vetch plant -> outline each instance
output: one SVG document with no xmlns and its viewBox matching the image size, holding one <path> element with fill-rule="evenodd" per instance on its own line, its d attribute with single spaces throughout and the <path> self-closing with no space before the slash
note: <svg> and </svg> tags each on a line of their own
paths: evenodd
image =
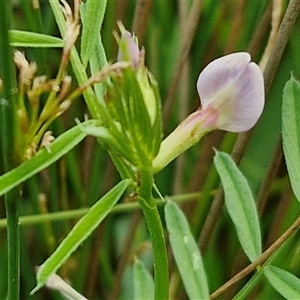
<svg viewBox="0 0 300 300">
<path fill-rule="evenodd" d="M 110 152 L 116 153 L 135 183 L 135 197 L 139 202 L 145 216 L 152 240 L 154 259 L 155 299 L 166 299 L 168 295 L 168 268 L 163 229 L 156 205 L 153 199 L 152 190 L 154 183 L 153 174 L 166 165 L 171 160 L 168 153 L 172 153 L 173 158 L 197 142 L 206 133 L 215 129 L 229 128 L 236 131 L 248 129 L 254 125 L 261 113 L 264 104 L 263 77 L 257 65 L 250 62 L 250 56 L 246 53 L 238 53 L 230 55 L 211 63 L 200 75 L 197 86 L 202 97 L 202 108 L 190 116 L 168 137 L 164 140 L 159 150 L 161 138 L 160 100 L 155 81 L 144 65 L 141 53 L 133 37 L 120 25 L 121 36 L 117 38 L 119 49 L 118 60 L 123 59 L 131 64 L 128 67 L 110 75 L 109 80 L 105 84 L 107 94 L 103 104 L 102 119 L 82 126 L 83 132 L 97 137 Z M 58 267 L 50 268 L 61 255 L 61 249 L 68 246 L 68 236 L 60 248 L 42 265 L 38 272 L 38 288 L 44 283 L 47 278 Z M 211 93 L 204 87 L 204 83 L 212 80 L 210 76 L 215 80 L 215 90 Z M 85 226 L 87 215 L 74 227 L 74 231 Z M 244 117 L 247 116 L 246 125 L 242 124 Z M 175 139 L 177 143 L 170 143 L 170 139 Z M 65 253 L 70 254 L 74 247 Z M 216 63 L 221 68 L 216 68 Z M 71 231 L 70 236 L 75 236 Z M 238 117 L 240 113 L 243 118 Z M 62 263 L 61 258 L 58 263 Z"/>
<path fill-rule="evenodd" d="M 204 41 L 211 40 L 209 36 L 203 36 L 201 25 L 198 32 L 204 49 L 189 51 L 199 1 L 191 2 L 191 14 L 184 13 L 183 2 L 178 7 L 180 18 L 189 21 L 182 28 L 183 41 L 178 39 L 178 28 L 174 37 L 171 29 L 167 50 L 151 41 L 157 41 L 159 18 L 149 24 L 150 41 L 148 37 L 144 41 L 149 2 L 144 5 L 142 18 L 137 4 L 133 26 L 136 35 L 125 29 L 120 21 L 116 32 L 103 30 L 115 27 L 115 20 L 110 20 L 111 14 L 105 15 L 106 7 L 112 12 L 111 1 L 87 1 L 74 0 L 73 11 L 66 1 L 48 1 L 62 38 L 4 28 L 0 20 L 0 130 L 5 174 L 0 176 L 0 195 L 6 194 L 7 220 L 0 220 L 0 229 L 8 221 L 8 292 L 6 297 L 5 283 L 0 283 L 0 297 L 16 300 L 29 294 L 38 298 L 44 291 L 42 287 L 59 292 L 68 299 L 180 299 L 185 292 L 190 299 L 215 299 L 227 290 L 226 299 L 246 299 L 251 291 L 259 293 L 257 299 L 275 299 L 269 289 L 255 289 L 263 275 L 266 278 L 261 287 L 269 284 L 285 298 L 300 298 L 298 271 L 299 262 L 298 245 L 291 239 L 284 243 L 300 225 L 300 217 L 285 231 L 285 227 L 298 214 L 297 201 L 286 203 L 286 196 L 280 200 L 278 215 L 274 214 L 273 236 L 269 237 L 267 229 L 273 216 L 274 199 L 277 198 L 283 180 L 280 180 L 280 188 L 275 181 L 270 182 L 272 168 L 268 172 L 256 199 L 258 190 L 244 164 L 251 163 L 251 170 L 259 177 L 266 165 L 259 166 L 255 159 L 260 142 L 248 147 L 253 157 L 246 153 L 240 169 L 234 161 L 236 149 L 234 149 L 232 157 L 224 152 L 232 149 L 232 141 L 237 135 L 227 133 L 221 144 L 210 144 L 210 138 L 219 135 L 212 132 L 193 153 L 201 152 L 199 162 L 194 163 L 194 156 L 180 166 L 180 161 L 172 168 L 164 168 L 208 133 L 216 130 L 244 133 L 237 139 L 237 146 L 251 133 L 255 142 L 257 131 L 245 132 L 252 128 L 260 117 L 265 105 L 265 93 L 268 93 L 271 75 L 269 73 L 275 63 L 271 58 L 263 74 L 248 52 L 237 52 L 215 59 L 219 54 L 211 53 Z M 188 73 L 175 68 L 174 74 L 182 75 L 182 87 L 189 91 L 191 85 L 185 83 L 190 74 L 199 75 L 200 60 L 209 59 L 212 61 L 201 72 L 196 83 L 192 83 L 200 99 L 200 107 L 186 118 L 164 139 L 162 130 L 162 104 L 157 80 L 158 78 L 164 100 L 166 86 L 163 84 L 170 69 L 168 64 L 178 52 L 178 66 L 189 68 L 186 55 L 188 52 L 193 63 Z M 293 76 L 283 89 L 282 124 L 282 139 L 288 174 L 294 194 L 299 202 L 300 83 Z M 43 68 L 42 60 L 34 60 L 31 53 L 15 51 L 14 59 L 19 79 L 15 83 L 4 60 L 12 62 L 13 55 L 2 47 L 61 47 L 58 70 L 53 80 L 53 76 L 38 76 Z M 26 266 L 29 275 L 20 281 L 18 203 L 27 211 L 37 209 L 37 216 L 22 217 L 21 225 L 42 222 L 40 239 L 35 240 L 38 230 L 25 236 L 24 245 L 34 240 L 39 251 L 38 257 L 26 252 L 24 257 L 29 258 Z M 182 173 L 182 181 L 188 183 L 189 177 L 197 185 L 196 193 L 177 195 L 170 187 L 178 181 L 172 179 Z M 41 177 L 32 178 L 68 153 L 88 135 L 96 137 L 95 144 L 89 139 L 58 165 L 51 166 L 50 172 L 46 170 Z M 266 225 L 262 209 L 266 191 L 276 194 L 272 197 L 272 209 L 268 209 L 268 221 Z M 235 283 L 251 273 L 251 279 L 239 291 L 228 290 Z M 60 221 L 76 218 L 75 222 L 54 231 L 51 220 Z M 65 124 L 59 122 L 68 118 L 67 126 L 77 124 L 59 135 L 56 133 L 56 124 L 61 132 Z M 213 4 L 205 3 L 204 13 L 219 13 Z M 86 106 L 78 101 L 67 116 L 63 114 L 77 98 L 84 99 Z M 249 50 L 255 58 L 263 51 L 264 43 L 259 43 L 259 49 Z M 179 93 L 179 110 L 190 93 Z M 282 43 L 282 34 L 278 32 L 275 45 L 276 58 L 278 55 L 278 44 Z M 239 273 L 230 258 L 237 258 L 237 268 L 244 263 L 247 266 Z M 115 54 L 108 41 L 114 36 L 117 46 Z M 290 265 L 279 266 L 279 262 L 286 261 L 286 253 L 293 258 L 289 259 Z M 258 124 L 260 132 L 266 123 L 266 113 Z M 189 201 L 182 211 L 175 202 Z M 289 7 L 294 16 L 296 1 L 290 1 Z M 160 1 L 153 3 L 155 13 L 160 11 Z M 230 40 L 231 49 L 252 49 L 245 46 L 234 47 Z M 293 193 L 288 185 L 282 190 L 288 195 Z M 209 241 L 202 242 L 202 234 L 210 235 Z M 140 209 L 143 214 L 124 213 Z M 272 32 L 277 14 L 272 14 Z M 206 25 L 205 35 L 209 35 L 212 29 Z M 91 235 L 100 224 L 101 230 L 94 235 Z M 237 253 L 245 254 L 243 263 Z M 217 224 L 215 232 L 208 226 Z M 168 108 L 168 95 L 163 103 Z M 17 195 L 21 194 L 22 201 L 16 201 Z M 187 192 L 190 184 L 181 187 Z M 19 281 L 26 286 L 20 290 Z M 212 147 L 220 149 L 215 151 L 214 160 Z M 0 264 L 5 256 L 1 251 Z M 15 149 L 10 156 L 7 149 Z M 15 164 L 7 164 L 12 157 Z M 195 37 L 195 48 L 200 38 Z M 251 16 L 257 7 L 248 4 L 253 9 Z M 171 40 L 177 40 L 174 49 Z M 110 218 L 109 214 L 122 213 Z M 24 6 L 31 1 L 21 1 Z M 170 4 L 164 3 L 164 11 Z M 10 136 L 9 128 L 15 128 Z M 226 212 L 220 217 L 218 211 Z M 85 241 L 91 236 L 91 243 Z M 195 165 L 194 169 L 185 167 Z M 164 197 L 162 191 L 170 196 Z M 16 97 L 10 93 L 16 91 Z M 48 189 L 43 184 L 46 180 Z"/>
<path fill-rule="evenodd" d="M 194 144 L 206 133 L 216 129 L 232 130 L 237 132 L 248 129 L 254 125 L 261 113 L 264 103 L 263 80 L 262 75 L 257 65 L 251 62 L 249 54 L 245 53 L 238 53 L 226 56 L 209 64 L 199 76 L 197 86 L 201 101 L 202 107 L 181 123 L 174 132 L 161 143 L 161 125 L 160 100 L 156 82 L 144 65 L 144 50 L 139 51 L 135 38 L 120 24 L 121 36 L 117 38 L 119 49 L 118 60 L 128 62 L 114 72 L 108 72 L 109 77 L 104 83 L 107 95 L 101 105 L 102 109 L 99 113 L 101 119 L 80 125 L 82 130 L 85 134 L 91 134 L 98 137 L 103 146 L 116 155 L 131 178 L 136 183 L 135 194 L 143 210 L 152 239 L 154 255 L 155 281 L 155 298 L 166 299 L 168 294 L 168 268 L 163 229 L 156 205 L 153 201 L 152 190 L 154 182 L 153 174 L 159 171 L 174 158 Z M 96 211 L 105 204 L 103 199 L 88 212 L 75 227 L 55 252 L 38 270 L 38 285 L 33 292 L 40 288 L 65 260 L 99 223 L 101 219 L 95 219 Z M 94 75 L 79 91 L 106 77 L 101 76 L 96 80 Z M 106 214 L 118 198 L 107 196 L 109 203 L 106 210 Z M 86 232 L 83 236 L 75 232 Z M 117 189 L 119 198 L 121 193 Z M 50 153 L 52 148 L 48 145 Z M 75 96 L 80 93 L 75 91 Z"/>
</svg>

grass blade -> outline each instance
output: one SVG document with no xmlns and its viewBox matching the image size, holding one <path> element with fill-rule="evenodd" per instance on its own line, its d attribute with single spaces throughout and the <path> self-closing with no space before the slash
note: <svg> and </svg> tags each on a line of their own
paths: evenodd
<svg viewBox="0 0 300 300">
<path fill-rule="evenodd" d="M 88 1 L 82 5 L 81 9 L 83 25 L 81 43 L 81 53 L 82 65 L 86 66 L 94 51 L 99 41 L 99 36 L 104 16 L 106 8 L 107 1 Z"/>
<path fill-rule="evenodd" d="M 38 152 L 33 158 L 24 162 L 15 168 L 1 176 L 0 177 L 0 195 L 2 195 L 26 180 L 40 171 L 44 169 L 56 161 L 76 146 L 79 142 L 83 140 L 86 135 L 81 129 L 84 124 L 88 125 L 92 120 L 78 125 L 74 127 L 57 137 L 54 142 L 50 145 L 50 149 L 43 149 Z"/>
</svg>

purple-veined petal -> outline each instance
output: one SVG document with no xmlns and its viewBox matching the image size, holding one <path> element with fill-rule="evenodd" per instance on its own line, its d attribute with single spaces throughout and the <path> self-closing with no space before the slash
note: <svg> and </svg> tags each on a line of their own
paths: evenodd
<svg viewBox="0 0 300 300">
<path fill-rule="evenodd" d="M 249 130 L 255 124 L 262 112 L 264 104 L 264 89 L 263 76 L 259 68 L 255 63 L 251 62 L 251 58 L 248 53 L 242 52 L 228 55 L 215 60 L 208 65 L 201 73 L 198 79 L 197 88 L 203 110 L 209 110 L 218 115 L 215 124 L 208 124 L 211 126 L 220 129 L 235 132 L 240 132 Z"/>
</svg>

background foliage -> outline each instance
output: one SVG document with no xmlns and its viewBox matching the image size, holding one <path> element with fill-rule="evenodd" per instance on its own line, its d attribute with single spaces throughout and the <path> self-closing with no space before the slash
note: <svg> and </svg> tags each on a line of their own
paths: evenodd
<svg viewBox="0 0 300 300">
<path fill-rule="evenodd" d="M 267 86 L 268 91 L 264 113 L 252 133 L 239 135 L 217 131 L 206 135 L 199 144 L 189 150 L 156 176 L 156 183 L 163 194 L 180 203 L 187 218 L 193 235 L 201 250 L 210 293 L 217 289 L 250 263 L 241 250 L 237 235 L 227 210 L 223 208 L 223 195 L 219 188 L 220 179 L 213 164 L 214 148 L 233 154 L 249 184 L 257 206 L 262 235 L 262 250 L 266 249 L 292 224 L 299 214 L 300 209 L 291 187 L 281 147 L 281 127 L 282 91 L 292 72 L 295 78 L 299 77 L 300 68 L 298 19 L 289 38 L 273 80 L 271 86 Z M 146 51 L 146 64 L 158 81 L 163 105 L 164 135 L 172 131 L 182 119 L 199 106 L 195 85 L 199 73 L 207 63 L 224 54 L 239 51 L 248 51 L 254 61 L 264 66 L 264 52 L 269 57 L 271 52 L 266 49 L 271 36 L 277 33 L 289 1 L 233 1 L 144 1 L 108 1 L 101 31 L 101 38 L 108 61 L 116 61 L 117 47 L 112 33 L 117 27 L 117 20 L 121 20 L 127 29 L 131 29 L 136 34 Z M 58 161 L 25 182 L 20 202 L 21 226 L 21 299 L 61 299 L 57 293 L 42 289 L 29 298 L 29 294 L 35 285 L 35 266 L 41 264 L 55 249 L 82 215 L 102 196 L 120 180 L 119 176 L 106 151 L 91 137 L 86 137 L 79 145 Z M 73 287 L 89 299 L 133 299 L 132 272 L 142 272 L 137 265 L 133 271 L 134 256 L 138 257 L 148 269 L 152 270 L 152 253 L 147 229 L 138 206 L 128 196 L 119 203 L 92 234 L 60 269 L 60 276 L 67 278 Z M 34 7 L 35 1 L 13 1 L 9 7 L 12 11 L 10 28 L 46 34 L 57 37 L 61 37 L 48 1 L 38 1 L 40 6 Z M 28 38 L 23 41 L 16 34 L 13 45 L 25 52 L 28 60 L 38 62 L 38 74 L 47 74 L 50 78 L 56 75 L 61 53 L 59 40 L 45 41 L 52 44 L 42 44 L 41 40 L 33 41 Z M 273 265 L 284 269 L 299 277 L 299 235 L 297 231 L 272 258 Z M 84 115 L 89 113 L 83 98 L 78 98 L 67 112 L 54 122 L 51 129 L 56 137 L 75 125 L 75 118 L 84 119 Z M 273 276 L 285 276 L 273 266 L 265 271 L 267 277 L 257 275 L 249 299 L 282 299 L 282 295 L 272 288 L 268 281 Z M 7 256 L 5 206 L 0 204 L 0 266 L 1 278 L 7 278 Z M 175 264 L 170 263 L 170 299 L 187 299 Z M 246 277 L 227 290 L 219 299 L 232 299 L 251 277 Z M 7 281 L 0 280 L 0 299 L 4 299 L 7 291 Z M 69 68 L 75 89 L 77 85 L 74 66 Z M 85 61 L 90 54 L 91 49 L 84 54 Z M 31 47 L 34 41 L 42 47 Z M 101 15 L 95 14 L 98 22 Z M 5 166 L 0 166 L 2 174 Z"/>
</svg>

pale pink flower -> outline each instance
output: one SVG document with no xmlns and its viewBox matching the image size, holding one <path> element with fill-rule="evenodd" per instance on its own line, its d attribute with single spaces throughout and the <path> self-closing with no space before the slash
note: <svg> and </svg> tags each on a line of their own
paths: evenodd
<svg viewBox="0 0 300 300">
<path fill-rule="evenodd" d="M 242 52 L 227 55 L 215 60 L 206 66 L 199 76 L 197 83 L 197 89 L 200 97 L 201 107 L 196 111 L 188 116 L 162 143 L 158 154 L 153 163 L 153 169 L 155 173 L 160 170 L 180 154 L 199 141 L 203 135 L 212 130 L 218 129 L 235 132 L 241 132 L 246 131 L 254 126 L 261 114 L 264 106 L 264 82 L 262 73 L 258 66 L 254 63 L 248 53 Z"/>
<path fill-rule="evenodd" d="M 250 53 L 242 52 L 228 55 L 215 60 L 206 66 L 199 76 L 197 83 L 197 88 L 200 98 L 202 109 L 204 111 L 209 111 L 207 121 L 207 125 L 227 131 L 238 132 L 246 131 L 253 127 L 260 116 L 264 106 L 264 85 L 263 76 L 259 67 L 251 60 Z"/>
</svg>

